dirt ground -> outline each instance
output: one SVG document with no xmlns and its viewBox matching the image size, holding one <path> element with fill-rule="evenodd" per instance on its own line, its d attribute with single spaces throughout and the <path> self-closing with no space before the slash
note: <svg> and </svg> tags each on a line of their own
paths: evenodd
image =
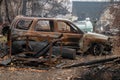
<svg viewBox="0 0 120 80">
<path fill-rule="evenodd" d="M 1 66 L 0 69 L 0 80 L 120 80 L 120 62 L 112 62 L 110 63 L 102 64 L 94 66 L 86 66 L 71 68 L 67 69 L 63 69 L 54 67 L 49 68 L 51 69 L 45 70 L 39 69 L 35 69 L 31 67 L 5 67 Z M 116 41 L 118 41 L 119 42 L 117 38 L 118 37 L 114 37 L 114 43 L 113 54 L 105 56 L 95 56 L 91 55 L 83 56 L 78 55 L 76 59 L 77 60 L 71 60 L 65 59 L 61 60 L 61 64 L 64 66 L 73 64 L 83 62 L 97 59 L 106 58 L 114 56 L 120 56 L 120 47 L 117 43 Z"/>
</svg>

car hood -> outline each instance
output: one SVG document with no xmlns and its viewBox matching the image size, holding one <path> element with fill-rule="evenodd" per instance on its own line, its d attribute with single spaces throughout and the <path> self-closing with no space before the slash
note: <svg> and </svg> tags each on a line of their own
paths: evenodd
<svg viewBox="0 0 120 80">
<path fill-rule="evenodd" d="M 108 40 L 109 37 L 101 34 L 88 32 L 89 33 L 85 33 L 84 36 L 87 38 L 91 39 L 104 40 Z"/>
</svg>

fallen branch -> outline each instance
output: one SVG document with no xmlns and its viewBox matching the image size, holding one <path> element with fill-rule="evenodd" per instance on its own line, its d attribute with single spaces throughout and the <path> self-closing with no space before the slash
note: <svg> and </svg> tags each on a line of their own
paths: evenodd
<svg viewBox="0 0 120 80">
<path fill-rule="evenodd" d="M 104 63 L 116 60 L 116 59 L 120 59 L 120 56 L 116 56 L 114 57 L 108 58 L 96 60 L 88 61 L 89 62 L 84 62 L 76 64 L 75 64 L 68 66 L 63 67 L 64 69 L 67 68 L 75 67 L 84 66 L 96 64 Z"/>
</svg>

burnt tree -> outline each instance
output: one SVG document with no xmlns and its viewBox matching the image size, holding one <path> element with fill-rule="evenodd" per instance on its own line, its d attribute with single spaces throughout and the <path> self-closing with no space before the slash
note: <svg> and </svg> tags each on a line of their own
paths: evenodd
<svg viewBox="0 0 120 80">
<path fill-rule="evenodd" d="M 54 17 L 58 15 L 64 15 L 69 13 L 69 9 L 70 7 L 68 6 L 69 2 L 69 0 L 58 0 L 60 1 L 56 0 L 0 0 L 0 16 L 3 21 L 4 22 L 8 21 L 10 24 L 11 22 L 14 18 L 15 16 L 19 15 L 32 16 L 47 17 Z"/>
</svg>

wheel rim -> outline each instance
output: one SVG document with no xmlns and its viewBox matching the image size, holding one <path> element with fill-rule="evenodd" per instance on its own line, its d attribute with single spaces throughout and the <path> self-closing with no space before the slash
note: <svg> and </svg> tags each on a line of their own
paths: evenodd
<svg viewBox="0 0 120 80">
<path fill-rule="evenodd" d="M 96 55 L 102 55 L 103 50 L 103 46 L 99 44 L 95 44 L 93 48 L 93 54 Z"/>
</svg>

